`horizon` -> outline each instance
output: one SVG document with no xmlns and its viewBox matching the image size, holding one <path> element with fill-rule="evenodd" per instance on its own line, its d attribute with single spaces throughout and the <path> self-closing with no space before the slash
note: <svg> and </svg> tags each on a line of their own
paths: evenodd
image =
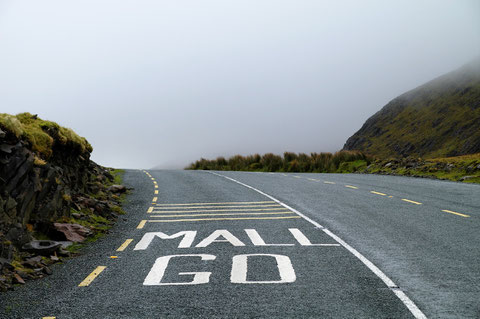
<svg viewBox="0 0 480 319">
<path fill-rule="evenodd" d="M 16 114 L 28 112 L 71 128 L 93 145 L 92 160 L 104 166 L 124 168 L 183 168 L 201 158 L 212 159 L 222 156 L 293 152 L 298 153 L 333 152 L 340 150 L 347 139 L 357 131 L 367 119 L 396 97 L 480 57 L 480 4 L 476 1 L 436 1 L 391 3 L 343 1 L 339 3 L 307 1 L 300 5 L 293 1 L 244 2 L 240 3 L 215 1 L 174 3 L 147 1 L 136 5 L 126 1 L 85 1 L 81 3 L 65 3 L 61 1 L 23 2 L 6 1 L 0 4 L 0 39 L 4 48 L 0 53 L 0 102 L 4 113 Z"/>
</svg>

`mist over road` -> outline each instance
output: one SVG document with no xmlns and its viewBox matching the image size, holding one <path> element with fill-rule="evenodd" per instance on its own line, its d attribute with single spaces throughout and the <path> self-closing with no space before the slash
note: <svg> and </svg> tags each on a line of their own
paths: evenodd
<svg viewBox="0 0 480 319">
<path fill-rule="evenodd" d="M 181 171 L 145 171 L 131 170 L 126 172 L 124 182 L 135 189 L 128 198 L 125 208 L 127 213 L 112 230 L 111 234 L 86 248 L 83 255 L 56 267 L 53 275 L 4 294 L 0 303 L 0 318 L 35 318 L 48 317 L 65 318 L 250 317 L 421 318 L 475 318 L 480 314 L 479 297 L 480 261 L 479 243 L 480 185 L 386 176 L 363 175 Z"/>
</svg>

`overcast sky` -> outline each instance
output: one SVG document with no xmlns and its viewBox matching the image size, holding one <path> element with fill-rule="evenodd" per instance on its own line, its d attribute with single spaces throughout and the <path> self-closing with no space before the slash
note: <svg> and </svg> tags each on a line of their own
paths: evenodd
<svg viewBox="0 0 480 319">
<path fill-rule="evenodd" d="M 0 0 L 0 112 L 14 114 L 27 111 L 71 128 L 88 139 L 94 148 L 92 159 L 103 165 L 123 168 L 182 167 L 201 157 L 210 158 L 237 154 L 335 151 L 341 149 L 345 140 L 359 129 L 365 120 L 396 96 L 480 56 L 480 0 L 323 1 L 319 0 L 240 0 L 236 1 L 174 0 L 169 1 L 151 0 L 13 1 Z"/>
</svg>

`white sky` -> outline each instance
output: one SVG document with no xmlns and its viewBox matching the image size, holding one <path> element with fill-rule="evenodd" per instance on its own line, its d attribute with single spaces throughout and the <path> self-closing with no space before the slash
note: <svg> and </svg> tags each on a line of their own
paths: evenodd
<svg viewBox="0 0 480 319">
<path fill-rule="evenodd" d="M 103 165 L 128 168 L 173 167 L 181 168 L 200 157 L 211 158 L 236 154 L 334 151 L 341 149 L 346 139 L 358 130 L 366 119 L 398 95 L 480 56 L 480 0 L 321 1 L 317 0 L 240 0 L 236 1 L 172 0 L 53 1 L 49 0 L 0 0 L 0 112 L 14 114 L 27 111 L 71 128 L 88 139 L 94 148 L 92 159 Z"/>
</svg>

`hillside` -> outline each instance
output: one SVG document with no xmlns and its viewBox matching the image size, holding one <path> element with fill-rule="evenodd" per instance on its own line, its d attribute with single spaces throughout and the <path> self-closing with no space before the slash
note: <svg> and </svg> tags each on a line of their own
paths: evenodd
<svg viewBox="0 0 480 319">
<path fill-rule="evenodd" d="M 391 157 L 405 157 L 409 156 L 431 158 L 455 156 L 480 152 L 480 58 L 454 71 L 444 75 L 401 95 L 390 102 L 365 122 L 361 129 L 348 139 L 344 146 L 344 150 L 358 150 L 384 158 Z"/>
</svg>

